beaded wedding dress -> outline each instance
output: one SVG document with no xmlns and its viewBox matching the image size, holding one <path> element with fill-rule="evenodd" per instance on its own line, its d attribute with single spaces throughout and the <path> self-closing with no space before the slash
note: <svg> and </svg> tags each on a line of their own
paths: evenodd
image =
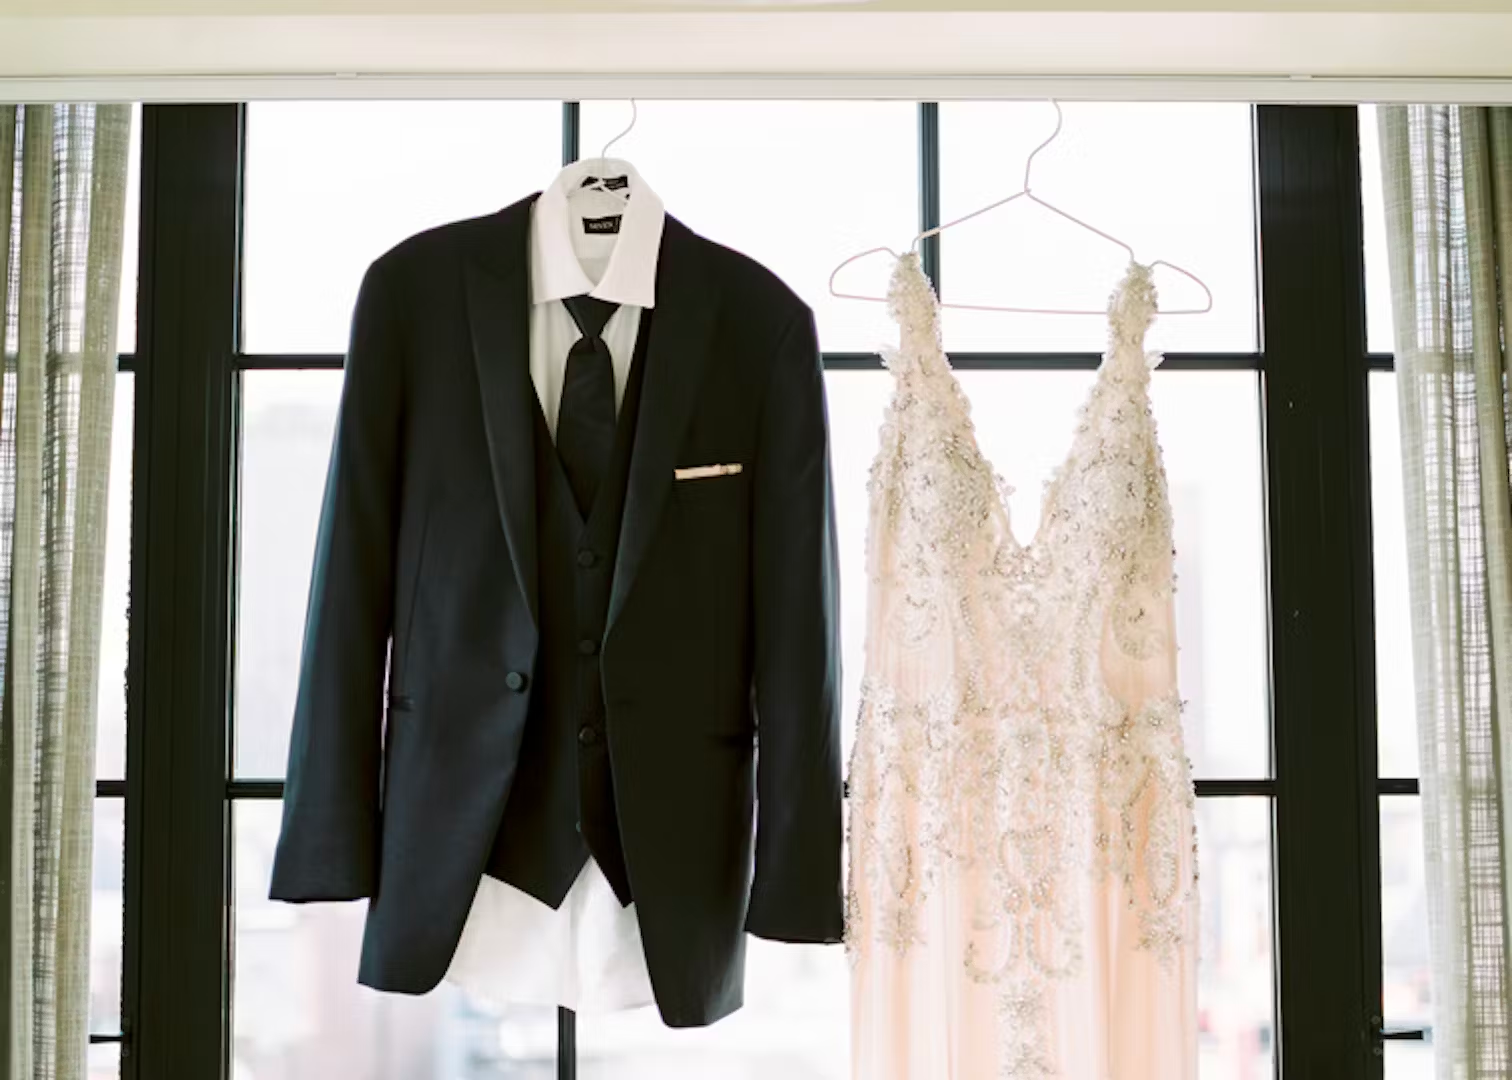
<svg viewBox="0 0 1512 1080">
<path fill-rule="evenodd" d="M 896 383 L 870 480 L 869 611 L 861 710 L 849 775 L 850 854 L 847 944 L 852 962 L 853 1074 L 858 1080 L 1193 1080 L 1196 1075 L 1196 855 L 1190 770 L 1183 746 L 1175 663 L 1171 513 L 1149 397 L 1150 367 L 1143 342 L 1157 306 L 1149 269 L 1133 264 L 1109 303 L 1110 343 L 1063 463 L 1044 489 L 1042 523 L 1030 543 L 1021 544 L 1010 529 L 1006 488 L 978 448 L 966 398 L 942 350 L 937 301 L 915 255 L 898 260 L 888 296 L 901 344 L 885 357 Z"/>
</svg>

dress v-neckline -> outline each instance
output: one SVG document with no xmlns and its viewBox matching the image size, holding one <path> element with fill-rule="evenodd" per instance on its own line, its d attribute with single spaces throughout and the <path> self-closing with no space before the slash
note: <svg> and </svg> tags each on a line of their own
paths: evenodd
<svg viewBox="0 0 1512 1080">
<path fill-rule="evenodd" d="M 895 285 L 889 306 L 903 333 L 897 353 L 903 352 L 910 332 L 931 343 L 926 350 L 939 366 L 937 371 L 950 381 L 955 395 L 964 408 L 960 420 L 971 450 L 992 479 L 1005 537 L 1019 558 L 1034 562 L 1042 558 L 1064 475 L 1080 454 L 1082 441 L 1089 428 L 1087 417 L 1122 349 L 1138 350 L 1141 362 L 1152 368 L 1160 360 L 1144 352 L 1144 336 L 1156 310 L 1151 267 L 1131 261 L 1109 300 L 1109 344 L 1075 412 L 1075 421 L 1070 442 L 1042 485 L 1039 501 L 1039 519 L 1028 541 L 1021 540 L 1013 526 L 1014 514 L 1008 496 L 1015 486 L 981 448 L 969 399 L 943 346 L 940 302 L 915 252 L 900 257 L 895 272 Z M 1143 324 L 1120 338 L 1120 317 Z M 912 279 L 905 287 L 897 288 L 897 276 L 906 275 Z M 1130 306 L 1136 292 L 1142 293 L 1136 306 Z M 920 298 L 928 302 L 923 311 L 918 311 Z"/>
</svg>

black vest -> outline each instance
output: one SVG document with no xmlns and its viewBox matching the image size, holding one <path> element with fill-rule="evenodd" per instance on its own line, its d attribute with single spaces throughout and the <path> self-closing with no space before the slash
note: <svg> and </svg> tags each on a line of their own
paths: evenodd
<svg viewBox="0 0 1512 1080">
<path fill-rule="evenodd" d="M 526 725 L 515 777 L 486 867 L 486 872 L 555 908 L 559 907 L 591 853 L 622 905 L 632 900 L 620 839 L 605 726 L 606 718 L 599 653 L 604 636 L 653 309 L 642 309 L 634 355 L 619 410 L 613 455 L 585 523 L 579 512 L 539 405 L 534 409 L 539 611 L 539 646 Z"/>
</svg>

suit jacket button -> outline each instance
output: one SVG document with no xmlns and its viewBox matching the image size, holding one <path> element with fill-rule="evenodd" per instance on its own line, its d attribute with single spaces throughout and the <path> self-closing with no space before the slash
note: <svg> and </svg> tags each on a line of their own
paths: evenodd
<svg viewBox="0 0 1512 1080">
<path fill-rule="evenodd" d="M 579 741 L 584 745 L 590 745 L 596 742 L 598 737 L 598 733 L 595 728 L 589 726 L 585 726 L 580 729 L 579 736 Z"/>
<path fill-rule="evenodd" d="M 584 656 L 592 656 L 598 652 L 598 644 L 595 640 L 586 638 L 579 641 L 578 646 L 579 653 Z"/>
<path fill-rule="evenodd" d="M 524 690 L 527 684 L 527 678 L 523 673 L 516 671 L 510 671 L 505 678 L 505 684 L 508 689 L 515 692 L 520 692 Z"/>
<path fill-rule="evenodd" d="M 587 549 L 582 549 L 577 554 L 577 565 L 583 569 L 591 568 L 596 565 L 597 559 L 595 552 Z"/>
</svg>

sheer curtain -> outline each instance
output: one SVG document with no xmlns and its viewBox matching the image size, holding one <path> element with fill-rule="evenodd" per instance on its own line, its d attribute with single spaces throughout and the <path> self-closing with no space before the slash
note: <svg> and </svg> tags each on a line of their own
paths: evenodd
<svg viewBox="0 0 1512 1080">
<path fill-rule="evenodd" d="M 0 775 L 0 1075 L 39 1080 L 80 1080 L 86 1073 L 95 719 L 118 303 L 130 116 L 129 105 L 0 106 L 0 314 L 0 351 L 4 360 L 0 402 Z"/>
<path fill-rule="evenodd" d="M 1512 311 L 1512 108 L 1382 107 L 1379 115 L 1395 328 L 1429 900 L 1438 1073 L 1441 1080 L 1512 1079 L 1512 948 L 1508 904 L 1512 889 L 1512 506 L 1509 478 L 1508 316 Z"/>
</svg>

